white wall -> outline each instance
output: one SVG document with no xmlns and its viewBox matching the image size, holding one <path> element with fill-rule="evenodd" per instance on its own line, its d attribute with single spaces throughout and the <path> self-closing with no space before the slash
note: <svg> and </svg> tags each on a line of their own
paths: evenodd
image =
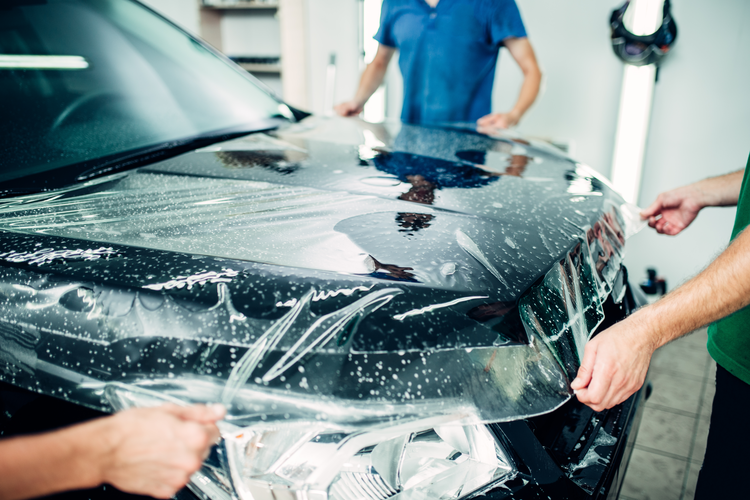
<svg viewBox="0 0 750 500">
<path fill-rule="evenodd" d="M 750 3 L 745 0 L 724 0 L 720 2 L 683 0 L 674 3 L 673 11 L 679 30 L 677 43 L 661 68 L 655 94 L 639 202 L 643 206 L 650 204 L 659 192 L 707 177 L 736 170 L 744 166 L 750 149 L 750 55 L 750 30 L 747 25 L 750 14 Z M 613 55 L 609 45 L 608 19 L 611 8 L 621 2 L 584 0 L 573 3 L 554 0 L 517 0 L 545 76 L 545 91 L 518 128 L 525 134 L 574 141 L 576 158 L 609 176 L 623 66 Z M 656 267 L 674 287 L 702 268 L 726 245 L 733 221 L 734 209 L 711 209 L 705 211 L 683 234 L 673 238 L 658 235 L 648 228 L 630 241 L 626 261 L 633 277 L 639 281 L 648 267 Z M 495 111 L 510 107 L 520 85 L 520 73 L 506 53 L 502 57 L 493 95 Z"/>
<path fill-rule="evenodd" d="M 386 91 L 386 108 L 385 112 L 387 118 L 399 119 L 401 115 L 403 100 L 403 81 L 398 64 L 398 52 L 396 52 L 391 60 L 385 79 Z"/>
<path fill-rule="evenodd" d="M 640 200 L 642 207 L 650 204 L 659 192 L 707 177 L 737 170 L 745 166 L 750 150 L 750 69 L 750 3 L 746 0 L 723 0 L 719 2 L 707 2 L 700 0 L 681 0 L 672 8 L 679 30 L 675 50 L 665 62 L 656 86 L 649 139 L 646 154 Z M 705 266 L 728 242 L 735 212 L 734 208 L 714 208 L 704 210 L 690 227 L 677 237 L 661 236 L 647 230 L 633 238 L 627 261 L 632 274 L 639 276 L 647 266 L 653 265 L 668 278 L 671 287 L 683 281 Z"/>
<path fill-rule="evenodd" d="M 358 16 L 359 0 L 307 0 L 308 50 L 308 74 L 309 110 L 319 114 L 325 114 L 324 106 L 326 78 L 326 70 L 331 53 L 336 53 L 336 83 L 333 103 L 338 103 L 352 98 L 356 90 L 360 72 L 359 62 L 360 58 L 359 49 Z"/>
</svg>

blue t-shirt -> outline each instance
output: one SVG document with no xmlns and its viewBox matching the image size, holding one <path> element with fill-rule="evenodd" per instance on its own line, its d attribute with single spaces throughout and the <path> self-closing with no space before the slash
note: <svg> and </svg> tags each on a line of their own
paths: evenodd
<svg viewBox="0 0 750 500">
<path fill-rule="evenodd" d="M 499 48 L 507 38 L 527 36 L 519 11 L 514 0 L 439 0 L 436 8 L 432 8 L 423 0 L 383 0 L 380 29 L 374 37 L 380 44 L 399 49 L 399 65 L 404 79 L 404 99 L 401 120 L 410 123 L 472 122 L 491 112 L 491 94 Z"/>
</svg>

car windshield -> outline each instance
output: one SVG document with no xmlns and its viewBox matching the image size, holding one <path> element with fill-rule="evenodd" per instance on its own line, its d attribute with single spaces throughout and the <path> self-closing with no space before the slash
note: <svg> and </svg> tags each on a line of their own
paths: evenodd
<svg viewBox="0 0 750 500">
<path fill-rule="evenodd" d="M 0 184 L 30 176 L 54 178 L 53 170 L 73 165 L 94 164 L 99 160 L 188 141 L 229 131 L 251 131 L 269 127 L 273 117 L 292 117 L 290 109 L 256 84 L 252 77 L 228 63 L 200 42 L 136 2 L 119 0 L 0 0 L 0 142 L 3 154 Z"/>
</svg>

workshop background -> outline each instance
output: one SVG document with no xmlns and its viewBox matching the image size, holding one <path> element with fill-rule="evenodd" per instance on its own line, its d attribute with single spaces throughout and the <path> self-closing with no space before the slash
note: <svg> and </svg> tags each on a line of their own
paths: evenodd
<svg viewBox="0 0 750 500">
<path fill-rule="evenodd" d="M 750 53 L 750 3 L 746 0 L 674 0 L 671 11 L 679 27 L 678 40 L 660 68 L 655 89 L 637 204 L 645 208 L 660 192 L 708 177 L 738 170 L 745 165 L 750 147 L 750 65 L 747 58 Z M 293 106 L 320 114 L 331 114 L 331 105 L 353 98 L 361 72 L 377 47 L 370 37 L 377 31 L 380 0 L 278 0 L 246 4 L 205 0 L 142 0 L 148 5 L 238 60 L 259 79 Z M 610 48 L 608 19 L 612 9 L 622 1 L 603 0 L 517 0 L 544 76 L 541 94 L 517 129 L 525 135 L 549 140 L 608 177 L 611 173 L 624 66 Z M 715 366 L 705 351 L 705 329 L 661 349 L 652 365 L 654 396 L 649 400 L 621 499 L 691 499 L 705 445 Z M 714 208 L 706 211 L 679 237 L 661 236 L 652 231 L 642 231 L 629 242 L 626 262 L 633 282 L 644 280 L 647 267 L 656 268 L 671 289 L 703 268 L 727 244 L 735 213 L 734 208 Z M 399 118 L 402 95 L 401 77 L 394 57 L 384 85 L 365 110 L 366 119 Z M 502 49 L 493 94 L 493 111 L 508 110 L 517 96 L 522 75 L 506 51 Z"/>
</svg>

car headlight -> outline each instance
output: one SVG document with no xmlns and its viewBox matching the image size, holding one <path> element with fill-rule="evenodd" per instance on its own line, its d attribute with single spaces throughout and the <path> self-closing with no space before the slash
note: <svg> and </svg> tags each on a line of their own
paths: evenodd
<svg viewBox="0 0 750 500">
<path fill-rule="evenodd" d="M 375 500 L 392 498 L 405 499 L 427 498 L 458 499 L 500 480 L 507 480 L 515 476 L 516 470 L 501 446 L 484 425 L 446 425 L 446 419 L 427 419 L 411 423 L 348 433 L 314 424 L 252 426 L 224 435 L 227 462 L 235 491 L 241 500 L 290 499 L 323 500 Z"/>
<path fill-rule="evenodd" d="M 242 427 L 227 421 L 218 423 L 224 440 L 212 452 L 202 469 L 191 478 L 190 489 L 206 500 L 229 500 L 233 493 L 240 500 L 318 500 L 459 499 L 484 488 L 516 477 L 517 469 L 497 438 L 482 424 L 460 425 L 470 419 L 465 413 L 394 422 L 382 422 L 347 428 L 326 421 L 258 422 Z M 114 407 L 120 409 L 133 406 L 151 406 L 168 401 L 183 404 L 180 400 L 142 387 L 113 383 L 106 387 L 107 397 Z"/>
</svg>

